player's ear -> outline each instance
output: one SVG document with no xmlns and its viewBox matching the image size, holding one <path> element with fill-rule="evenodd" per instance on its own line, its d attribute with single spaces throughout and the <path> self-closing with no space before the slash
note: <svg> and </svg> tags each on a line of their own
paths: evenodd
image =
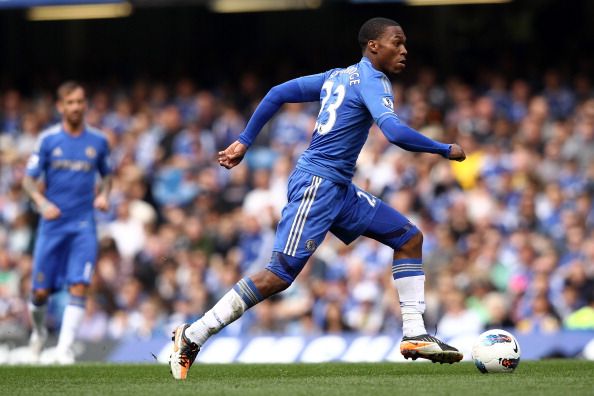
<svg viewBox="0 0 594 396">
<path fill-rule="evenodd" d="M 63 114 L 64 110 L 63 108 L 63 104 L 61 99 L 58 99 L 56 102 L 56 108 L 60 114 Z"/>
<path fill-rule="evenodd" d="M 367 44 L 367 46 L 371 53 L 376 54 L 378 51 L 378 44 L 376 40 L 369 40 Z"/>
</svg>

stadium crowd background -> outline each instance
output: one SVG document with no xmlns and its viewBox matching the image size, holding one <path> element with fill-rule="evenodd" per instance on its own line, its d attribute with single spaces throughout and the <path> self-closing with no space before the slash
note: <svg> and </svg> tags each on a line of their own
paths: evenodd
<svg viewBox="0 0 594 396">
<path fill-rule="evenodd" d="M 424 266 L 427 276 L 427 329 L 444 337 L 475 334 L 488 327 L 509 327 L 521 332 L 584 328 L 594 329 L 591 313 L 594 309 L 594 94 L 591 75 L 553 68 L 525 76 L 485 67 L 471 80 L 427 66 L 419 65 L 393 84 L 397 113 L 405 123 L 440 141 L 460 143 L 469 157 L 462 163 L 452 163 L 434 155 L 408 153 L 390 145 L 374 126 L 358 162 L 354 183 L 381 198 L 413 220 L 424 232 Z M 229 171 L 218 166 L 215 153 L 235 139 L 270 85 L 270 76 L 245 70 L 233 80 L 206 81 L 194 76 L 162 80 L 144 78 L 123 82 L 86 80 L 89 103 L 87 122 L 105 132 L 111 143 L 115 175 L 109 214 L 98 213 L 101 249 L 80 339 L 90 341 L 168 334 L 175 325 L 198 317 L 244 275 L 267 265 L 276 224 L 285 201 L 287 178 L 299 154 L 307 147 L 318 110 L 317 104 L 287 104 L 263 131 L 241 166 Z M 278 332 L 303 335 L 354 331 L 369 334 L 400 332 L 400 313 L 389 267 L 392 251 L 363 237 L 347 247 L 330 235 L 289 290 L 251 309 L 241 320 L 222 331 L 227 334 L 257 335 Z M 41 130 L 57 121 L 53 92 L 41 85 L 35 89 L 3 88 L 0 94 L 0 343 L 25 343 L 30 329 L 25 306 L 30 292 L 31 257 L 37 217 L 21 186 L 27 159 Z M 58 294 L 51 304 L 51 328 L 56 331 L 65 296 Z M 295 76 L 302 70 L 288 68 L 282 73 Z M 352 53 L 351 64 L 359 59 Z"/>
</svg>

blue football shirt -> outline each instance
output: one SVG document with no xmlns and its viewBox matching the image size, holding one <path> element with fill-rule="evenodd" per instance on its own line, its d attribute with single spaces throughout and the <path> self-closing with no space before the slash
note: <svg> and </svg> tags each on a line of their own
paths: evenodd
<svg viewBox="0 0 594 396">
<path fill-rule="evenodd" d="M 97 174 L 104 176 L 112 172 L 109 161 L 109 148 L 107 140 L 102 133 L 87 126 L 79 136 L 73 136 L 65 132 L 61 123 L 43 132 L 38 139 L 35 149 L 27 164 L 27 175 L 35 178 L 44 177 L 45 189 L 44 196 L 60 209 L 62 215 L 55 221 L 41 221 L 47 223 L 54 223 L 56 226 L 73 221 L 92 219 L 94 211 L 93 205 L 97 178 Z"/>
<path fill-rule="evenodd" d="M 297 162 L 297 168 L 320 176 L 338 183 L 349 183 L 354 175 L 356 161 L 367 138 L 373 121 L 379 125 L 388 117 L 398 118 L 394 112 L 394 100 L 390 82 L 384 73 L 374 69 L 369 59 L 363 57 L 360 62 L 346 68 L 330 70 L 324 74 L 324 80 L 320 94 L 321 106 L 310 145 Z"/>
</svg>

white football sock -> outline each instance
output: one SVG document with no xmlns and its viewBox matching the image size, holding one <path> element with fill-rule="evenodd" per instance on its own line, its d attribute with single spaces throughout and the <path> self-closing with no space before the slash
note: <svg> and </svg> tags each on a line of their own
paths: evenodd
<svg viewBox="0 0 594 396">
<path fill-rule="evenodd" d="M 58 354 L 62 354 L 70 352 L 71 348 L 76 336 L 77 330 L 84 316 L 85 308 L 78 305 L 68 304 L 64 311 L 58 342 L 56 349 Z"/>
<path fill-rule="evenodd" d="M 38 306 L 29 301 L 29 311 L 31 319 L 32 326 L 32 330 L 38 334 L 42 334 L 46 332 L 45 320 L 47 309 L 47 303 Z"/>
<path fill-rule="evenodd" d="M 248 307 L 247 305 L 236 291 L 231 289 L 209 311 L 205 313 L 203 317 L 196 321 L 186 329 L 185 334 L 192 342 L 196 343 L 199 347 L 203 345 L 210 336 L 215 334 L 223 328 L 237 319 L 243 314 Z"/>
<path fill-rule="evenodd" d="M 395 280 L 396 287 L 399 295 L 403 325 L 403 334 L 408 337 L 412 337 L 427 333 L 422 315 L 425 311 L 424 290 L 425 275 L 416 275 L 418 276 L 403 277 Z"/>
</svg>

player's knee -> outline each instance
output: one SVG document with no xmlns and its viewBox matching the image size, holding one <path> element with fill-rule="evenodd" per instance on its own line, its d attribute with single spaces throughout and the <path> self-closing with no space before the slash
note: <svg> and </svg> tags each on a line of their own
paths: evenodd
<svg viewBox="0 0 594 396">
<path fill-rule="evenodd" d="M 423 235 L 419 229 L 414 235 L 412 235 L 410 239 L 402 245 L 398 252 L 401 255 L 405 257 L 420 257 L 422 253 Z"/>
<path fill-rule="evenodd" d="M 49 297 L 49 290 L 43 289 L 37 289 L 32 292 L 31 300 L 33 304 L 38 306 L 46 304 Z"/>
<path fill-rule="evenodd" d="M 289 287 L 297 276 L 301 271 L 307 261 L 307 258 L 298 258 L 279 252 L 273 252 L 270 262 L 266 268 L 266 273 L 265 277 L 271 288 L 276 290 L 272 294 L 279 292 Z"/>
<path fill-rule="evenodd" d="M 85 297 L 87 293 L 88 287 L 87 285 L 83 284 L 74 284 L 69 287 L 69 293 L 74 296 L 79 297 Z"/>
<path fill-rule="evenodd" d="M 289 287 L 291 283 L 281 278 L 277 275 L 269 270 L 263 270 L 252 276 L 249 277 L 254 283 L 261 295 L 265 298 L 282 291 Z"/>
</svg>

